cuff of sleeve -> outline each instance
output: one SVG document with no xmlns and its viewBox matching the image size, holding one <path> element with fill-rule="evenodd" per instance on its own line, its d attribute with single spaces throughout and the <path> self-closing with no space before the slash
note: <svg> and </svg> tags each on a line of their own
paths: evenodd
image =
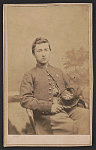
<svg viewBox="0 0 96 150">
<path fill-rule="evenodd" d="M 38 102 L 38 110 L 42 112 L 51 113 L 52 102 L 48 102 L 44 103 L 42 102 Z"/>
</svg>

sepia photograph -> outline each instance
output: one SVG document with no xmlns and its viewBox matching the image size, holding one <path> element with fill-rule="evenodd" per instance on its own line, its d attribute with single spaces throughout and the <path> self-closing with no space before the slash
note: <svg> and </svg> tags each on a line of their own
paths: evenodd
<svg viewBox="0 0 96 150">
<path fill-rule="evenodd" d="M 4 4 L 3 7 L 3 86 L 4 84 L 3 93 L 3 99 L 4 131 L 3 138 L 5 147 L 12 146 L 92 146 L 92 115 L 93 93 L 93 80 L 92 47 L 92 3 L 51 3 L 49 4 Z"/>
</svg>

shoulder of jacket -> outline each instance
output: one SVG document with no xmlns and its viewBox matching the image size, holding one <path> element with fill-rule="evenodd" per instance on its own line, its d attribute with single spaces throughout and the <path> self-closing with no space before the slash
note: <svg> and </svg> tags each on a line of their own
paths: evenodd
<svg viewBox="0 0 96 150">
<path fill-rule="evenodd" d="M 51 69 L 57 72 L 62 73 L 64 72 L 59 68 L 55 67 L 54 67 L 50 65 L 50 68 L 53 68 Z"/>
<path fill-rule="evenodd" d="M 36 69 L 36 67 L 32 68 L 28 71 L 25 73 L 24 72 L 24 76 L 31 76 L 33 73 L 34 75 L 34 73 Z"/>
</svg>

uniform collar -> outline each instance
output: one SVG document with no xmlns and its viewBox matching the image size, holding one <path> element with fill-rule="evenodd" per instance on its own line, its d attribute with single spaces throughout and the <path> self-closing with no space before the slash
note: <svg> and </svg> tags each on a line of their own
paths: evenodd
<svg viewBox="0 0 96 150">
<path fill-rule="evenodd" d="M 43 66 L 43 65 L 37 63 L 36 66 L 37 67 L 42 69 L 46 69 L 47 71 L 47 68 L 51 65 L 48 64 Z"/>
</svg>

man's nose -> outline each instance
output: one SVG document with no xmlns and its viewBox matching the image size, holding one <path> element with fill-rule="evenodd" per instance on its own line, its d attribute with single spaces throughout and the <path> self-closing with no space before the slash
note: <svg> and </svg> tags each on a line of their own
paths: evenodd
<svg viewBox="0 0 96 150">
<path fill-rule="evenodd" d="M 46 55 L 44 51 L 43 50 L 42 55 L 44 57 Z"/>
</svg>

